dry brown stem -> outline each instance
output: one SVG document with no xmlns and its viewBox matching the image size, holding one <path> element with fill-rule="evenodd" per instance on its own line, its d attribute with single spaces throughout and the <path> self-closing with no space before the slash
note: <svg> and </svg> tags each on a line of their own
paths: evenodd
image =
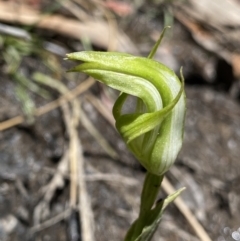
<svg viewBox="0 0 240 241">
<path fill-rule="evenodd" d="M 174 201 L 175 204 L 184 216 L 190 225 L 194 230 L 201 241 L 212 241 L 202 226 L 198 221 L 190 210 L 186 205 L 180 196 Z M 163 179 L 162 186 L 162 187 L 167 194 L 171 194 L 175 192 L 176 191 L 175 189 L 166 177 Z"/>
<path fill-rule="evenodd" d="M 48 30 L 80 40 L 86 38 L 84 39 L 89 39 L 91 43 L 105 49 L 108 49 L 110 40 L 113 38 L 117 40 L 117 45 L 110 48 L 122 52 L 136 53 L 138 52 L 136 48 L 129 38 L 122 32 L 114 28 L 114 32 L 110 31 L 108 23 L 105 21 L 100 19 L 96 20 L 86 20 L 82 22 L 72 19 L 67 18 L 60 15 L 55 14 L 51 15 L 44 15 L 30 8 L 23 4 L 17 4 L 14 2 L 5 2 L 1 1 L 0 4 L 0 20 L 11 23 L 16 23 L 26 25 L 31 25 Z"/>
<path fill-rule="evenodd" d="M 81 110 L 81 122 L 82 124 L 89 133 L 96 139 L 99 144 L 103 149 L 111 158 L 116 159 L 118 158 L 118 154 L 116 152 L 110 145 L 104 137 L 94 126 L 91 122 L 90 120 L 82 109 Z"/>
<path fill-rule="evenodd" d="M 88 196 L 86 184 L 84 177 L 84 159 L 82 150 L 82 146 L 79 138 L 77 130 L 79 122 L 81 115 L 80 111 L 81 107 L 78 99 L 72 99 L 71 104 L 71 110 L 65 100 L 63 101 L 65 102 L 62 106 L 63 114 L 66 126 L 70 141 L 69 146 L 70 173 L 70 206 L 73 208 L 79 208 L 80 222 L 81 227 L 82 239 L 84 241 L 94 241 L 94 230 L 93 213 L 91 207 L 90 201 Z M 54 87 L 62 94 L 68 92 L 67 88 L 62 83 Z"/>
<path fill-rule="evenodd" d="M 95 80 L 91 78 L 88 78 L 87 80 L 80 84 L 74 89 L 61 96 L 61 97 L 43 106 L 38 108 L 35 113 L 36 116 L 40 116 L 49 112 L 59 107 L 63 103 L 62 100 L 70 101 L 76 97 L 77 96 L 81 94 L 91 87 L 95 82 Z M 0 131 L 2 131 L 12 127 L 20 124 L 24 122 L 24 117 L 22 116 L 17 116 L 5 121 L 4 121 L 0 123 Z"/>
<path fill-rule="evenodd" d="M 29 232 L 33 233 L 41 231 L 57 223 L 71 215 L 72 210 L 70 208 L 68 209 L 67 209 L 61 213 L 57 215 L 52 218 L 47 220 L 44 222 L 40 224 L 37 224 L 29 230 L 31 231 Z"/>
<path fill-rule="evenodd" d="M 40 224 L 42 220 L 47 218 L 49 216 L 50 212 L 50 203 L 55 193 L 58 188 L 63 188 L 64 184 L 64 177 L 68 171 L 68 161 L 69 155 L 67 150 L 59 162 L 57 169 L 57 172 L 55 169 L 55 173 L 53 177 L 48 184 L 41 189 L 41 190 L 44 194 L 42 199 L 34 209 L 33 220 L 34 218 L 34 225 L 42 227 L 42 225 Z"/>
</svg>

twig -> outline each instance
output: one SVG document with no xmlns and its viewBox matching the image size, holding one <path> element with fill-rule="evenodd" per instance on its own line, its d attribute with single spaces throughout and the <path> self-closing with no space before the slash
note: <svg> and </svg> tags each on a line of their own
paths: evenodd
<svg viewBox="0 0 240 241">
<path fill-rule="evenodd" d="M 111 34 L 109 31 L 109 27 L 107 22 L 100 19 L 96 20 L 92 20 L 81 22 L 77 20 L 70 19 L 57 14 L 49 15 L 43 15 L 39 12 L 32 9 L 23 4 L 16 4 L 13 2 L 8 2 L 0 1 L 0 20 L 11 23 L 17 23 L 25 25 L 34 25 L 37 27 L 45 29 L 80 40 L 87 37 L 91 42 L 100 47 L 107 49 L 109 45 L 109 39 Z M 136 48 L 129 38 L 122 32 L 115 29 L 114 33 L 114 37 L 117 41 L 116 48 L 114 45 L 114 49 L 123 52 L 136 53 L 138 52 Z"/>
<path fill-rule="evenodd" d="M 97 141 L 99 144 L 104 150 L 108 155 L 114 159 L 116 159 L 118 158 L 118 154 L 116 152 L 109 144 L 99 131 L 96 129 L 87 116 L 83 110 L 81 108 L 81 122 L 82 124 L 88 131 Z"/>
<path fill-rule="evenodd" d="M 78 183 L 78 179 L 77 172 L 78 174 L 77 155 L 77 147 L 78 149 L 76 142 L 76 127 L 73 122 L 73 118 L 74 118 L 71 114 L 69 107 L 67 103 L 66 103 L 62 105 L 64 120 L 69 137 L 70 141 L 69 147 L 69 151 L 70 171 L 70 205 L 72 208 L 76 208 L 77 204 L 77 197 Z"/>
<path fill-rule="evenodd" d="M 79 138 L 78 141 L 78 167 L 79 187 L 79 208 L 80 212 L 79 213 L 81 222 L 82 238 L 83 241 L 94 241 L 94 233 L 93 235 L 94 229 L 93 213 L 92 211 L 90 202 L 89 197 L 87 191 L 86 183 L 84 179 L 84 159 L 82 149 L 82 147 Z"/>
<path fill-rule="evenodd" d="M 45 194 L 45 199 L 49 201 L 50 202 L 53 197 L 54 193 L 58 188 L 62 188 L 64 184 L 64 180 L 66 175 L 67 174 L 69 169 L 67 163 L 68 165 L 69 155 L 69 151 L 65 151 L 65 152 L 58 164 L 57 169 L 54 173 L 55 173 L 49 184 L 42 188 L 42 190 Z"/>
<path fill-rule="evenodd" d="M 195 217 L 189 209 L 184 202 L 181 197 L 178 197 L 174 202 L 175 204 L 184 216 L 196 233 L 200 239 L 200 240 L 205 241 L 212 241 L 202 226 Z M 168 180 L 166 177 L 163 179 L 162 186 L 164 190 L 167 194 L 171 194 L 175 192 L 176 190 Z"/>
<path fill-rule="evenodd" d="M 132 211 L 131 211 L 133 216 L 137 218 L 138 214 L 138 210 L 136 210 L 136 206 L 137 208 L 140 204 L 140 198 L 137 198 L 132 195 L 131 194 L 129 195 L 126 194 L 127 190 L 126 190 L 125 186 L 121 185 L 118 185 L 117 182 L 115 182 L 111 180 L 110 182 L 107 182 L 108 185 L 115 189 L 119 196 L 123 197 L 126 202 L 130 206 Z M 91 175 L 105 174 L 99 172 L 96 168 L 89 163 L 87 163 L 87 170 L 92 173 L 95 173 Z M 124 177 L 121 179 L 125 179 L 125 175 Z M 126 178 L 129 179 L 129 177 Z M 138 180 L 135 181 L 138 182 Z M 132 181 L 134 182 L 133 179 Z M 112 175 L 111 173 L 110 175 Z M 117 189 L 116 187 L 117 185 Z M 138 185 L 139 187 L 139 184 Z"/>
<path fill-rule="evenodd" d="M 196 237 L 195 237 L 187 232 L 183 230 L 179 227 L 176 226 L 172 221 L 173 220 L 169 220 L 169 221 L 162 222 L 161 224 L 161 228 L 164 230 L 168 230 L 174 233 L 175 234 L 176 234 L 180 237 L 185 241 L 198 241 L 200 240 Z"/>
<path fill-rule="evenodd" d="M 40 224 L 38 224 L 34 226 L 30 229 L 30 232 L 33 233 L 38 232 L 50 227 L 55 224 L 68 217 L 69 216 L 70 216 L 72 210 L 70 209 L 72 208 L 69 208 L 67 209 L 61 213 L 46 221 Z"/>
<path fill-rule="evenodd" d="M 116 37 L 118 34 L 118 24 L 115 16 L 109 11 L 105 8 L 104 7 L 104 3 L 103 5 L 102 1 L 98 1 L 94 2 L 97 4 L 98 9 L 102 9 L 101 10 L 105 16 L 107 20 L 109 28 L 109 40 L 108 44 L 107 51 L 116 51 L 118 47 L 118 41 Z"/>
<path fill-rule="evenodd" d="M 26 31 L 20 28 L 16 27 L 14 27 L 0 23 L 0 32 L 1 34 L 5 34 L 19 38 L 21 38 L 27 40 L 31 40 L 31 35 Z"/>
<path fill-rule="evenodd" d="M 100 100 L 90 93 L 88 93 L 84 96 L 96 109 L 97 110 L 98 110 L 103 117 L 114 127 L 115 127 L 115 121 L 112 114 L 109 111 L 102 103 Z"/>
<path fill-rule="evenodd" d="M 80 115 L 80 104 L 78 100 L 74 100 L 72 103 L 73 110 L 72 111 L 72 118 L 69 123 L 70 146 L 71 160 L 71 190 L 72 188 L 70 203 L 74 206 L 77 202 L 77 195 L 76 191 L 79 190 L 78 195 L 78 202 L 79 214 L 81 222 L 81 226 L 82 240 L 85 241 L 94 241 L 94 229 L 93 214 L 89 198 L 87 191 L 86 183 L 84 177 L 84 160 L 81 142 L 78 136 L 77 130 L 77 126 L 79 122 L 79 118 L 83 118 Z"/>
<path fill-rule="evenodd" d="M 63 188 L 64 184 L 64 179 L 66 174 L 68 170 L 68 162 L 69 156 L 68 151 L 66 151 L 60 161 L 57 167 L 57 171 L 56 169 L 53 177 L 48 184 L 41 189 L 41 192 L 44 193 L 43 199 L 42 199 L 34 209 L 33 217 L 35 225 L 39 224 L 41 220 L 46 218 L 50 214 L 49 207 L 51 201 L 55 193 L 58 188 Z"/>
<path fill-rule="evenodd" d="M 95 81 L 93 78 L 89 77 L 88 79 L 79 85 L 73 90 L 65 93 L 58 99 L 42 107 L 38 108 L 36 112 L 36 116 L 39 116 L 44 114 L 60 106 L 61 106 L 63 100 L 68 101 L 74 100 L 73 99 L 77 96 L 81 94 L 91 87 L 95 82 Z"/>
<path fill-rule="evenodd" d="M 71 208 L 76 208 L 78 203 L 80 214 L 79 212 L 81 222 L 80 222 L 83 241 L 94 241 L 93 226 L 93 216 L 91 207 L 90 202 L 88 197 L 86 185 L 84 177 L 84 159 L 80 140 L 78 136 L 77 129 L 80 118 L 80 103 L 76 98 L 71 101 L 72 110 L 71 112 L 69 106 L 64 99 L 62 107 L 65 123 L 69 136 L 70 141 L 69 148 L 70 172 L 70 204 Z M 62 94 L 68 91 L 67 87 L 61 83 L 56 84 L 56 80 L 42 76 L 38 80 L 45 84 L 50 86 L 58 90 Z"/>
<path fill-rule="evenodd" d="M 77 129 L 79 121 L 79 115 L 77 111 L 80 107 L 79 103 L 77 99 L 73 99 L 71 102 L 72 111 L 71 112 L 70 107 L 66 100 L 61 100 L 62 102 L 61 108 L 62 108 L 65 125 L 70 139 L 69 144 L 69 153 L 70 175 L 70 206 L 73 210 L 77 207 L 78 185 L 78 153 L 77 155 L 78 144 L 77 140 L 78 138 L 77 133 Z M 68 92 L 67 87 L 62 83 L 54 79 L 40 73 L 36 73 L 34 79 L 38 82 L 45 85 L 57 90 L 60 94 L 64 94 Z"/>
<path fill-rule="evenodd" d="M 85 175 L 86 182 L 87 181 L 109 181 L 113 183 L 115 182 L 117 183 L 124 184 L 130 186 L 135 186 L 139 185 L 139 181 L 136 179 L 132 178 L 117 174 L 99 173 L 95 173 L 97 174 L 91 174 Z"/>
<path fill-rule="evenodd" d="M 24 122 L 24 117 L 22 116 L 17 116 L 15 117 L 14 117 L 6 121 L 1 122 L 0 125 L 0 131 L 2 131 L 8 129 L 12 127 L 20 124 Z"/>
<path fill-rule="evenodd" d="M 93 174 L 85 174 L 84 177 L 87 182 L 102 181 L 114 183 L 119 183 L 119 185 L 123 184 L 129 186 L 137 186 L 139 185 L 139 181 L 137 179 L 129 177 L 114 173 L 102 173 L 98 171 L 99 172 L 97 172 Z M 44 167 L 44 169 L 47 173 L 56 174 L 60 174 L 66 179 L 70 179 L 69 175 L 64 172 L 64 173 L 49 167 Z"/>
<path fill-rule="evenodd" d="M 60 4 L 72 13 L 75 17 L 84 22 L 85 21 L 89 20 L 90 18 L 91 17 L 76 4 L 73 2 L 68 0 L 62 1 L 58 0 L 59 5 Z"/>
<path fill-rule="evenodd" d="M 106 9 L 105 4 L 101 1 L 92 1 L 92 3 L 99 11 L 103 13 L 104 17 L 105 16 L 108 23 L 109 39 L 108 44 L 107 51 L 116 51 L 117 49 L 118 44 L 118 40 L 116 37 L 118 34 L 118 26 L 116 18 L 111 12 Z M 74 0 L 75 3 L 85 8 L 86 10 L 88 7 L 88 2 L 87 5 L 85 1 Z M 76 15 L 76 10 L 72 8 L 74 7 L 69 8 L 69 6 L 66 6 L 77 18 L 82 19 L 82 15 L 80 18 L 78 13 L 78 15 Z M 87 17 L 84 13 L 85 21 L 86 19 L 90 19 L 93 17 L 89 15 Z"/>
<path fill-rule="evenodd" d="M 62 100 L 70 101 L 76 97 L 77 96 L 81 94 L 91 87 L 95 82 L 95 80 L 91 78 L 88 78 L 88 79 L 79 85 L 74 89 L 63 95 L 59 98 L 43 106 L 38 108 L 35 113 L 36 116 L 40 116 L 49 112 L 57 108 L 62 105 Z M 8 129 L 12 127 L 20 124 L 24 122 L 24 117 L 19 115 L 8 120 L 4 121 L 0 123 L 0 131 L 2 131 Z"/>
<path fill-rule="evenodd" d="M 17 178 L 15 182 L 17 184 L 15 184 L 17 189 L 18 189 L 22 196 L 27 200 L 29 200 L 29 195 L 26 188 L 25 188 L 23 183 L 20 178 Z"/>
</svg>

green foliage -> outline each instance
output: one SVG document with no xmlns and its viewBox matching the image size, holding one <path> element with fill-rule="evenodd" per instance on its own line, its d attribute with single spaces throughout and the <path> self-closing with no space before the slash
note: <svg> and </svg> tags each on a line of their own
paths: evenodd
<svg viewBox="0 0 240 241">
<path fill-rule="evenodd" d="M 166 198 L 157 204 L 156 207 L 151 210 L 147 213 L 146 218 L 144 221 L 144 226 L 139 236 L 135 239 L 125 239 L 125 241 L 150 241 L 152 238 L 154 234 L 157 229 L 162 217 L 163 212 L 169 204 L 173 202 L 181 193 L 185 188 L 181 188 L 181 189 L 170 195 Z"/>
</svg>

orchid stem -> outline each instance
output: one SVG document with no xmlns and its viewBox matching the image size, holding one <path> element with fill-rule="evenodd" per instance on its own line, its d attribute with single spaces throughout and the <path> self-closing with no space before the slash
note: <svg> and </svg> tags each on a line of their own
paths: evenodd
<svg viewBox="0 0 240 241">
<path fill-rule="evenodd" d="M 141 202 L 139 216 L 135 223 L 133 223 L 133 224 L 126 236 L 125 241 L 132 241 L 136 240 L 138 236 L 142 233 L 143 229 L 146 225 L 149 217 L 149 214 L 155 202 L 160 189 L 161 185 L 164 175 L 159 176 L 148 172 L 147 173 L 145 177 L 144 183 L 141 196 Z"/>
</svg>

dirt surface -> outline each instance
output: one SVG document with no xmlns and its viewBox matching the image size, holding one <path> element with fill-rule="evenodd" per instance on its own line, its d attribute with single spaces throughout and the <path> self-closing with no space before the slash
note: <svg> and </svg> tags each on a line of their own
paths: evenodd
<svg viewBox="0 0 240 241">
<path fill-rule="evenodd" d="M 166 174 L 176 189 L 185 185 L 187 189 L 182 196 L 184 201 L 194 214 L 212 239 L 218 241 L 227 241 L 240 240 L 240 164 L 239 160 L 240 152 L 240 104 L 236 96 L 231 95 L 231 91 L 238 93 L 237 87 L 233 84 L 235 80 L 230 65 L 216 55 L 205 50 L 194 42 L 189 33 L 180 23 L 175 22 L 172 32 L 157 53 L 156 59 L 166 64 L 177 72 L 183 65 L 186 82 L 187 108 L 185 135 L 183 148 L 173 168 Z M 80 223 L 78 211 L 66 212 L 64 216 L 58 219 L 55 218 L 69 208 L 69 191 L 70 187 L 69 174 L 63 177 L 54 190 L 50 199 L 46 199 L 46 193 L 54 176 L 59 172 L 58 168 L 65 154 L 69 139 L 63 117 L 63 111 L 60 107 L 45 114 L 37 117 L 32 124 L 25 122 L 0 132 L 0 241 L 35 241 L 75 241 L 80 240 L 81 232 L 78 228 Z M 137 216 L 140 201 L 141 185 L 143 181 L 145 172 L 129 152 L 114 129 L 86 99 L 78 96 L 87 115 L 94 125 L 104 136 L 119 156 L 115 159 L 109 156 L 81 123 L 77 130 L 81 141 L 85 160 L 85 173 L 90 176 L 98 173 L 122 175 L 118 178 L 106 178 L 87 179 L 87 189 L 90 197 L 94 218 L 96 240 L 102 241 L 109 240 L 119 241 L 123 239 L 127 229 Z M 199 240 L 189 224 L 173 203 L 166 211 L 159 229 L 154 238 L 161 241 Z M 145 33 L 152 33 L 164 23 L 157 18 L 147 23 L 148 16 L 144 10 L 140 8 L 135 14 L 136 18 L 124 20 L 120 25 L 135 43 L 136 47 L 142 55 L 147 55 L 153 40 L 146 40 Z M 22 113 L 20 104 L 15 93 L 15 85 L 2 66 L 0 70 L 0 122 L 5 121 Z M 21 68 L 29 74 L 37 70 L 46 70 L 43 62 L 34 56 L 29 56 L 24 58 Z M 105 105 L 110 104 L 104 100 L 105 90 L 100 86 L 95 84 L 89 91 L 102 100 Z M 76 41 L 64 42 L 66 39 L 60 36 L 54 36 L 60 43 L 68 45 L 68 49 L 78 50 L 79 45 Z M 38 108 L 49 102 L 31 93 L 31 95 Z M 63 78 L 63 82 L 71 89 L 79 83 L 70 79 Z M 48 87 L 52 100 L 60 95 Z M 57 57 L 65 70 L 69 68 L 61 59 Z M 163 190 L 158 198 L 165 197 Z M 44 33 L 40 32 L 41 36 L 44 39 Z M 153 11 L 153 5 L 149 9 Z M 136 27 L 136 23 L 142 26 Z"/>
</svg>

